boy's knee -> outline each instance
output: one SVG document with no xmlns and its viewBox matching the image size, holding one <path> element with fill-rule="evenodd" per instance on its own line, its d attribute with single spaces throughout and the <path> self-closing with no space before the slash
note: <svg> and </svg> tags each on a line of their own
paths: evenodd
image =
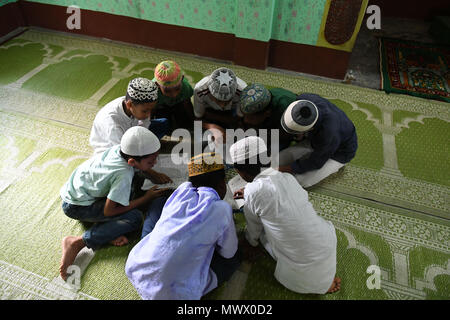
<svg viewBox="0 0 450 320">
<path fill-rule="evenodd" d="M 68 203 L 64 202 L 62 204 L 62 209 L 65 215 L 70 218 L 73 219 L 77 219 L 78 217 L 78 216 L 77 212 L 76 207 Z"/>
<path fill-rule="evenodd" d="M 124 220 L 125 221 L 134 229 L 136 229 L 142 226 L 144 220 L 143 215 L 141 211 L 137 209 L 133 209 L 126 214 L 126 216 Z"/>
</svg>

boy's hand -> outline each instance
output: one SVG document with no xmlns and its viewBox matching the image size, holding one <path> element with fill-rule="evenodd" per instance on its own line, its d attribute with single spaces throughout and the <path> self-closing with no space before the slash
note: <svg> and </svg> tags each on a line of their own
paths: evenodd
<svg viewBox="0 0 450 320">
<path fill-rule="evenodd" d="M 225 129 L 220 126 L 217 125 L 212 123 L 207 123 L 205 124 L 204 125 L 204 129 L 208 130 L 212 133 L 213 139 L 213 140 L 216 144 L 216 145 L 220 143 L 225 143 L 226 141 L 226 134 Z"/>
<path fill-rule="evenodd" d="M 282 172 L 293 173 L 293 171 L 290 165 L 286 166 L 280 166 L 278 169 L 278 171 Z"/>
<path fill-rule="evenodd" d="M 168 176 L 162 173 L 157 172 L 153 170 L 149 172 L 149 177 L 152 182 L 156 184 L 165 184 L 170 183 L 173 181 Z"/>
<path fill-rule="evenodd" d="M 153 186 L 151 189 L 147 190 L 144 196 L 147 200 L 152 200 L 162 196 L 169 190 L 171 189 L 169 188 L 164 188 L 158 189 L 158 186 Z"/>
<path fill-rule="evenodd" d="M 246 188 L 242 188 L 234 192 L 233 198 L 236 199 L 243 199 L 244 197 L 244 189 Z"/>
<path fill-rule="evenodd" d="M 256 262 L 263 254 L 263 252 L 261 249 L 259 245 L 255 247 L 251 246 L 245 239 L 240 239 L 238 244 L 242 252 L 242 259 L 252 263 Z"/>
</svg>

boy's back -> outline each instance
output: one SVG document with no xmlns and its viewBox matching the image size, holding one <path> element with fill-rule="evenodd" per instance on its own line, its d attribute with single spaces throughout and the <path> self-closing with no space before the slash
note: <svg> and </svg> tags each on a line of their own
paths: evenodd
<svg viewBox="0 0 450 320">
<path fill-rule="evenodd" d="M 152 232 L 142 239 L 131 251 L 126 266 L 126 273 L 130 280 L 144 299 L 198 299 L 217 286 L 217 277 L 210 269 L 211 260 L 215 249 L 225 258 L 231 258 L 237 251 L 237 239 L 230 205 L 221 200 L 214 189 L 206 187 L 194 188 L 189 181 L 179 186 L 166 203 L 160 218 Z"/>
<path fill-rule="evenodd" d="M 119 154 L 120 149 L 120 145 L 117 145 L 100 154 L 96 155 L 83 163 L 75 169 L 70 178 L 60 190 L 60 194 L 63 201 L 75 205 L 86 206 L 90 205 L 100 198 L 108 197 L 111 200 L 119 203 L 125 206 L 129 205 L 129 199 L 134 170 Z"/>
<path fill-rule="evenodd" d="M 328 289 L 335 273 L 335 261 L 336 237 L 334 227 L 331 222 L 325 220 L 317 214 L 312 205 L 308 200 L 308 195 L 292 175 L 269 168 L 256 177 L 252 183 L 247 184 L 244 194 L 245 198 L 244 212 L 248 223 L 246 236 L 250 243 L 255 244 L 259 239 L 262 227 L 258 222 L 252 223 L 257 215 L 261 219 L 266 239 L 269 244 L 269 251 L 278 262 L 275 277 L 289 289 L 299 292 L 314 292 L 317 287 L 323 287 L 324 292 Z M 329 275 L 329 279 L 321 279 L 320 283 L 313 275 L 317 273 Z M 313 279 L 317 283 L 312 283 L 309 279 Z M 323 272 L 328 269 L 332 271 Z"/>
<path fill-rule="evenodd" d="M 356 130 L 354 124 L 342 110 L 328 100 L 316 94 L 300 94 L 297 99 L 303 99 L 311 101 L 317 106 L 319 113 L 319 117 L 313 131 L 306 133 L 310 140 L 312 149 L 318 147 L 322 156 L 316 156 L 306 160 L 302 161 L 302 170 L 297 170 L 298 173 L 303 173 L 300 171 L 307 171 L 306 168 L 317 169 L 310 163 L 323 163 L 329 158 L 333 159 L 341 163 L 347 163 L 354 157 L 357 149 L 357 139 Z"/>
<path fill-rule="evenodd" d="M 137 125 L 149 128 L 150 122 L 150 118 L 143 120 L 139 120 L 133 117 L 129 117 L 125 112 L 123 107 L 123 103 L 125 99 L 125 95 L 121 97 L 117 98 L 105 105 L 97 114 L 94 120 L 90 135 L 89 142 L 93 148 L 95 154 L 100 153 L 109 148 L 120 143 L 121 138 L 126 131 L 130 128 Z"/>
</svg>

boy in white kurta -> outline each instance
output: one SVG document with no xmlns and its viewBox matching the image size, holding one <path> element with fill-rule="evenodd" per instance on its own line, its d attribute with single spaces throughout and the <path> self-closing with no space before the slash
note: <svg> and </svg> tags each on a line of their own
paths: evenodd
<svg viewBox="0 0 450 320">
<path fill-rule="evenodd" d="M 124 133 L 130 128 L 136 126 L 141 126 L 147 128 L 160 139 L 168 132 L 168 120 L 163 118 L 159 119 L 150 120 L 151 112 L 157 103 L 158 95 L 158 86 L 151 80 L 144 78 L 135 78 L 129 82 L 126 96 L 120 97 L 108 103 L 97 113 L 92 126 L 89 141 L 90 145 L 94 150 L 94 154 L 100 154 L 107 149 L 119 144 Z M 152 182 L 158 184 L 163 184 L 171 182 L 171 178 L 150 168 L 149 171 L 145 173 Z"/>
<path fill-rule="evenodd" d="M 267 149 L 263 140 L 257 137 L 248 137 L 235 143 L 230 149 L 230 155 L 234 163 L 235 169 L 243 179 L 249 182 L 243 191 L 243 196 L 245 201 L 244 210 L 247 226 L 245 235 L 247 240 L 254 247 L 260 242 L 277 262 L 275 273 L 276 279 L 287 288 L 295 292 L 320 294 L 336 292 L 340 289 L 340 278 L 335 278 L 336 268 L 336 247 L 337 241 L 334 227 L 332 223 L 318 216 L 312 205 L 308 200 L 308 194 L 291 174 L 280 172 L 271 168 L 265 170 L 259 173 L 261 165 L 257 159 L 258 154 L 265 153 Z"/>
</svg>

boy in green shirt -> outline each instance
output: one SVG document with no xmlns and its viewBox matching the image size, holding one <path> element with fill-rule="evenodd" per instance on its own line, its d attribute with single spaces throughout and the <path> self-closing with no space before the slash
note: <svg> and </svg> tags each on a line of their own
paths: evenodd
<svg viewBox="0 0 450 320">
<path fill-rule="evenodd" d="M 169 121 L 171 129 L 181 128 L 192 129 L 193 127 L 193 121 L 195 120 L 191 98 L 193 95 L 193 89 L 186 78 L 184 76 L 182 71 L 177 63 L 173 61 L 167 60 L 168 61 L 163 61 L 156 66 L 153 81 L 159 86 L 157 104 L 153 114 L 155 118 L 167 118 Z"/>
<path fill-rule="evenodd" d="M 244 116 L 243 119 L 245 129 L 253 128 L 257 130 L 260 129 L 279 129 L 279 142 L 280 150 L 286 148 L 292 140 L 293 136 L 287 133 L 281 126 L 281 119 L 285 110 L 286 110 L 291 103 L 297 100 L 297 94 L 282 88 L 273 88 L 268 90 L 265 86 L 256 83 L 247 86 L 243 91 L 241 95 L 241 110 Z M 267 136 L 270 137 L 270 132 Z"/>
</svg>

